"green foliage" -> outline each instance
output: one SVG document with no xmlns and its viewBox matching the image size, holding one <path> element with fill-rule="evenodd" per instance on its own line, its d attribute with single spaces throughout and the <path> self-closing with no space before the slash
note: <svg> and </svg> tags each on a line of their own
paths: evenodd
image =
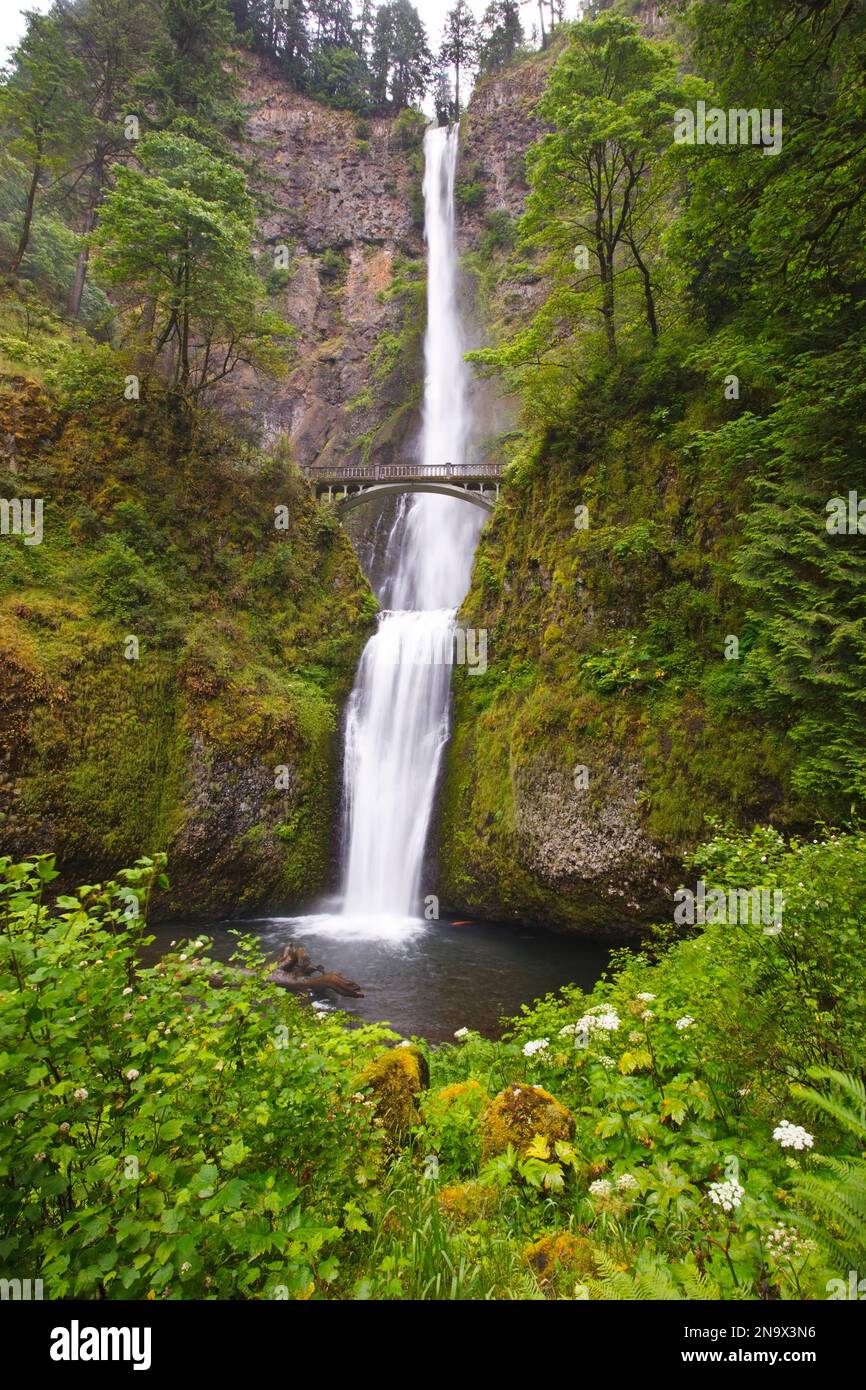
<svg viewBox="0 0 866 1390">
<path fill-rule="evenodd" d="M 252 265 L 253 207 L 243 172 L 186 136 L 168 133 L 144 137 L 137 148 L 140 169 L 123 168 L 118 172 L 115 188 L 106 200 L 95 239 L 99 267 L 107 282 L 122 289 L 138 309 L 142 339 L 155 366 L 165 348 L 173 348 L 172 386 L 178 393 L 196 395 L 214 386 L 245 362 L 276 373 L 283 367 L 280 343 L 292 333 L 291 327 L 261 306 L 262 293 Z M 146 317 L 140 313 L 144 300 L 152 307 Z"/>
<path fill-rule="evenodd" d="M 459 205 L 465 209 L 474 209 L 483 205 L 486 195 L 486 189 L 482 183 L 460 180 L 455 187 L 455 197 Z"/>
<path fill-rule="evenodd" d="M 336 281 L 344 279 L 348 269 L 348 258 L 345 253 L 331 248 L 327 248 L 320 259 L 319 266 L 322 277 L 327 280 Z"/>
<path fill-rule="evenodd" d="M 414 107 L 408 107 L 399 114 L 394 123 L 393 132 L 398 148 L 407 152 L 413 152 L 419 150 L 423 143 L 429 124 L 428 119 L 422 111 Z"/>
<path fill-rule="evenodd" d="M 829 1156 L 818 1159 L 818 1171 L 798 1174 L 793 1185 L 809 1211 L 807 1226 L 838 1261 L 845 1297 L 849 1296 L 847 1271 L 858 1266 L 866 1246 L 866 1160 L 862 1152 L 866 1143 L 866 1092 L 862 1079 L 827 1068 L 815 1068 L 810 1071 L 811 1078 L 826 1085 L 823 1091 L 805 1085 L 795 1085 L 791 1088 L 803 1104 L 829 1116 L 841 1132 L 851 1135 L 862 1151 L 856 1156 L 841 1158 Z"/>
<path fill-rule="evenodd" d="M 862 999 L 866 836 L 788 844 L 770 830 L 715 838 L 695 860 L 710 884 L 730 889 L 757 882 L 786 893 L 782 932 L 717 924 L 695 929 L 686 940 L 616 957 L 609 976 L 588 996 L 573 986 L 525 1008 L 499 1042 L 467 1032 L 426 1055 L 432 1078 L 411 1131 L 388 1138 L 378 1116 L 374 1077 L 401 1070 L 393 1032 L 316 1013 L 269 990 L 257 944 L 240 936 L 232 964 L 215 964 L 206 937 L 178 943 L 155 965 L 145 959 L 147 899 L 164 878 L 162 860 L 145 859 L 114 881 L 49 898 L 56 870 L 49 856 L 0 864 L 0 1050 L 5 1057 L 0 1102 L 0 1192 L 6 1261 L 43 1279 L 49 1295 L 88 1298 L 504 1299 L 819 1299 L 829 1296 L 866 1255 Z M 533 1136 L 482 1161 L 481 1139 L 492 1096 L 517 1102 L 522 1089 L 554 1096 L 576 1127 L 571 1140 Z"/>
<path fill-rule="evenodd" d="M 685 43 L 681 64 L 669 44 L 645 39 L 620 7 L 568 32 L 539 107 L 550 128 L 529 153 L 530 197 L 513 254 L 486 245 L 475 258 L 491 345 L 469 358 L 522 402 L 522 435 L 511 442 L 504 502 L 480 543 L 465 619 L 496 634 L 497 663 L 531 660 L 539 672 L 535 689 L 490 706 L 461 695 L 446 776 L 443 863 L 458 862 L 461 892 L 483 882 L 486 905 L 575 920 L 574 896 L 515 868 L 523 846 L 513 829 L 522 788 L 538 766 L 564 767 L 570 735 L 584 744 L 584 760 L 605 766 L 611 742 L 638 765 L 640 819 L 654 843 L 680 857 L 719 815 L 743 826 L 764 817 L 791 829 L 820 821 L 844 825 L 864 807 L 864 538 L 857 527 L 828 531 L 831 500 L 862 496 L 864 246 L 862 140 L 865 119 L 857 70 L 866 40 L 862 16 L 839 0 L 799 17 L 782 0 L 682 2 L 666 34 Z M 701 100 L 723 108 L 783 108 L 783 149 L 771 158 L 752 146 L 674 145 L 673 111 Z M 598 192 L 621 243 L 598 256 Z M 560 728 L 539 724 L 544 707 L 560 711 Z M 574 528 L 576 505 L 588 507 L 589 528 Z M 725 382 L 738 376 L 740 398 L 726 398 Z M 632 198 L 631 173 L 643 169 Z"/>
<path fill-rule="evenodd" d="M 45 889 L 56 875 L 49 857 L 14 865 L 0 859 L 0 912 L 2 916 L 0 1046 L 7 1064 L 0 1108 L 4 1135 L 1 1158 L 4 1256 L 13 1267 L 36 1267 L 52 1298 L 307 1298 L 320 1295 L 337 1276 L 349 1223 L 344 1208 L 358 1192 L 357 1168 L 375 1161 L 376 1139 L 363 1108 L 351 1100 L 350 1056 L 357 1062 L 391 1035 L 376 1027 L 351 1036 L 332 1020 L 321 1023 L 290 1000 L 262 999 L 262 962 L 253 943 L 239 940 L 235 966 L 221 969 L 227 988 L 215 991 L 204 938 L 150 968 L 139 963 L 149 891 L 163 878 L 161 862 L 144 860 L 114 883 L 86 887 L 48 907 Z"/>
</svg>

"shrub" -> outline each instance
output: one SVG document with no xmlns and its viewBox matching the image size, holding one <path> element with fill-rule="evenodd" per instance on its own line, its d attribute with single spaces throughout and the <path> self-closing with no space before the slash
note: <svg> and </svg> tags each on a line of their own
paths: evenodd
<svg viewBox="0 0 866 1390">
<path fill-rule="evenodd" d="M 173 1298 L 309 1297 L 335 1278 L 346 1203 L 357 1190 L 355 1171 L 377 1148 L 366 1109 L 348 1096 L 347 1035 L 337 1022 L 320 1021 L 293 1000 L 262 993 L 263 963 L 253 942 L 239 943 L 236 961 L 248 972 L 210 961 L 204 938 L 146 968 L 140 962 L 147 902 L 154 885 L 165 886 L 162 861 L 146 859 L 105 886 L 90 886 L 47 905 L 45 889 L 57 875 L 51 858 L 43 857 L 17 865 L 0 858 L 0 987 L 0 1045 L 5 1061 L 0 1110 L 0 1206 L 6 1263 L 43 1279 L 47 1297 Z M 351 1038 L 358 1060 L 394 1035 L 375 1027 Z M 227 988 L 215 990 L 209 981 L 218 970 Z"/>
</svg>

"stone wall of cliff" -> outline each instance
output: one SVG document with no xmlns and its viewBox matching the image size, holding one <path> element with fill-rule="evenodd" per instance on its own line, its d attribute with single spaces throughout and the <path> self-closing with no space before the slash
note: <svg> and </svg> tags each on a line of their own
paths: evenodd
<svg viewBox="0 0 866 1390">
<path fill-rule="evenodd" d="M 285 381 L 263 382 L 248 373 L 235 386 L 235 403 L 266 440 L 287 436 L 297 463 L 305 466 L 338 458 L 359 462 L 393 462 L 412 446 L 417 429 L 423 331 L 424 261 L 420 141 L 424 130 L 393 118 L 367 119 L 329 108 L 291 90 L 267 61 L 248 59 L 242 66 L 246 128 L 242 153 L 254 170 L 253 182 L 264 208 L 260 223 L 260 258 L 265 271 L 271 264 L 272 305 L 297 328 L 292 366 Z"/>
</svg>

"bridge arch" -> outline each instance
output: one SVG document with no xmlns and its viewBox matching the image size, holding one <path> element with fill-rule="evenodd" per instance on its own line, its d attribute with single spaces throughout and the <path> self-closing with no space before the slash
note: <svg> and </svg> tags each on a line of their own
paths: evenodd
<svg viewBox="0 0 866 1390">
<path fill-rule="evenodd" d="M 493 513 L 496 494 L 492 496 L 479 488 L 474 489 L 453 484 L 425 481 L 421 482 L 379 483 L 363 487 L 336 498 L 335 509 L 339 516 L 345 516 L 365 504 L 393 496 L 424 493 L 452 497 L 475 506 L 489 513 Z"/>
<path fill-rule="evenodd" d="M 333 504 L 337 514 L 342 517 L 368 503 L 403 494 L 422 493 L 452 497 L 491 513 L 498 499 L 503 470 L 502 465 L 491 463 L 425 465 L 409 462 L 394 464 L 309 466 L 303 470 L 318 499 Z"/>
</svg>

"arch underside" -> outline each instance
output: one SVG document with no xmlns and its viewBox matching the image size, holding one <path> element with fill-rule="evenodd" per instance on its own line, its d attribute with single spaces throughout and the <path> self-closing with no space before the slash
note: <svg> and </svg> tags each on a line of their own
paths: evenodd
<svg viewBox="0 0 866 1390">
<path fill-rule="evenodd" d="M 335 509 L 340 516 L 346 515 L 364 504 L 392 496 L 424 493 L 452 497 L 480 508 L 489 513 L 493 512 L 495 498 L 482 491 L 445 484 L 431 482 L 401 483 L 378 484 L 350 493 L 336 502 Z"/>
</svg>

